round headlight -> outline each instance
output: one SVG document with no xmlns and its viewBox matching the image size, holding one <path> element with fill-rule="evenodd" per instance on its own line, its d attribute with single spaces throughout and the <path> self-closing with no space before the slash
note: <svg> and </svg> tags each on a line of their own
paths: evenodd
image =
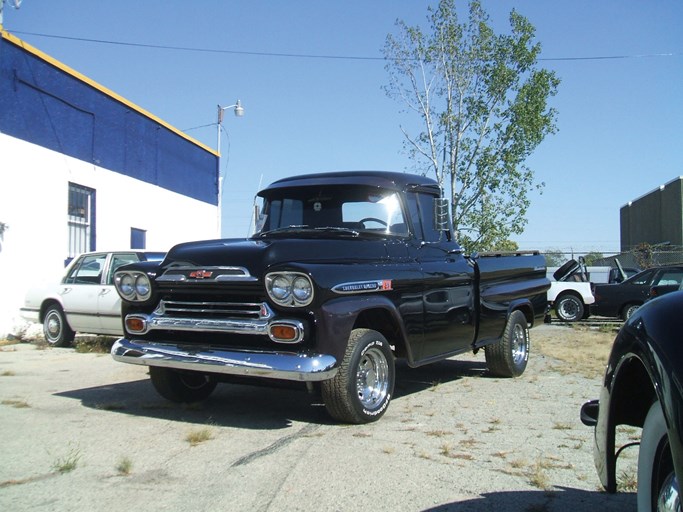
<svg viewBox="0 0 683 512">
<path fill-rule="evenodd" d="M 272 280 L 271 287 L 271 292 L 273 296 L 276 300 L 282 301 L 286 299 L 290 296 L 291 290 L 291 281 L 281 274 Z"/>
<path fill-rule="evenodd" d="M 119 289 L 122 295 L 127 298 L 132 298 L 135 294 L 135 280 L 131 274 L 125 274 L 121 276 L 119 283 Z"/>
<path fill-rule="evenodd" d="M 299 276 L 294 279 L 292 286 L 292 292 L 294 297 L 297 302 L 304 303 L 308 302 L 312 295 L 312 285 L 309 279 L 303 276 Z"/>
<path fill-rule="evenodd" d="M 284 307 L 301 307 L 306 306 L 312 302 L 314 293 L 313 284 L 311 280 L 306 274 L 298 272 L 288 272 L 274 272 L 267 275 L 265 280 L 266 290 L 271 300 Z"/>
<path fill-rule="evenodd" d="M 139 274 L 135 281 L 135 290 L 137 294 L 140 299 L 147 299 L 150 293 L 151 289 L 149 278 L 144 274 Z"/>
</svg>

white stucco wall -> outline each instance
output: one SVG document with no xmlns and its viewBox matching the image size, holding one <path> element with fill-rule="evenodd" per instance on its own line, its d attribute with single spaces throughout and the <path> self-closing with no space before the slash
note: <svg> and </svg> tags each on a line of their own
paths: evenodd
<svg viewBox="0 0 683 512">
<path fill-rule="evenodd" d="M 0 133 L 0 221 L 8 225 L 0 247 L 0 337 L 13 333 L 21 323 L 18 310 L 23 303 L 23 297 L 28 287 L 39 281 L 60 279 L 64 269 L 64 261 L 68 254 L 68 227 L 67 222 L 68 182 L 96 189 L 97 250 L 117 250 L 130 249 L 130 227 L 146 230 L 146 249 L 165 251 L 177 243 L 195 240 L 217 238 L 218 211 L 216 207 L 61 154 Z"/>
</svg>

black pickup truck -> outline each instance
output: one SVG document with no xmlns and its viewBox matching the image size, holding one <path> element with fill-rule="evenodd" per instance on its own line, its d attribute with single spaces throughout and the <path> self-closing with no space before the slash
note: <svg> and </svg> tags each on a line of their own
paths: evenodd
<svg viewBox="0 0 683 512">
<path fill-rule="evenodd" d="M 303 382 L 312 390 L 320 392 L 330 416 L 345 422 L 364 423 L 379 419 L 385 412 L 393 393 L 395 377 L 394 358 L 403 358 L 411 368 L 484 348 L 488 370 L 496 376 L 513 377 L 523 374 L 529 355 L 529 329 L 544 316 L 549 281 L 545 277 L 545 259 L 536 252 L 465 255 L 454 238 L 446 203 L 435 180 L 411 174 L 376 172 L 342 172 L 298 176 L 277 181 L 258 194 L 262 204 L 254 236 L 247 239 L 228 239 L 180 244 L 170 250 L 163 262 L 130 264 L 117 272 L 115 280 L 122 302 L 124 336 L 112 346 L 114 360 L 150 366 L 151 382 L 162 396 L 177 403 L 205 400 L 219 382 L 250 379 Z"/>
</svg>

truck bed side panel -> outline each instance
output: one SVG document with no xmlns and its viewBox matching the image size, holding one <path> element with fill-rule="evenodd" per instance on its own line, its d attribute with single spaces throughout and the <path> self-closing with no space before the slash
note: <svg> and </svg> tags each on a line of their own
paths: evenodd
<svg viewBox="0 0 683 512">
<path fill-rule="evenodd" d="M 478 342 L 501 337 L 507 317 L 513 309 L 522 309 L 531 325 L 545 313 L 547 302 L 546 292 L 550 285 L 545 272 L 545 257 L 535 253 L 512 253 L 483 255 L 476 259 L 480 276 L 479 292 L 480 320 L 477 338 Z"/>
</svg>

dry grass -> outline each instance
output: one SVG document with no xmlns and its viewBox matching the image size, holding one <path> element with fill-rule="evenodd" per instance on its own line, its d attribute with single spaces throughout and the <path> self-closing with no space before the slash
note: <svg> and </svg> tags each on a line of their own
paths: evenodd
<svg viewBox="0 0 683 512">
<path fill-rule="evenodd" d="M 201 429 L 194 430 L 188 433 L 185 439 L 192 446 L 196 446 L 199 444 L 209 440 L 213 438 L 213 434 L 209 428 L 203 428 Z"/>
<path fill-rule="evenodd" d="M 549 335 L 542 335 L 537 332 L 534 340 L 537 350 L 546 357 L 552 358 L 566 364 L 559 365 L 555 368 L 558 372 L 566 375 L 576 373 L 588 378 L 602 378 L 613 341 L 616 335 L 616 331 L 612 329 L 593 329 L 582 326 L 567 326 L 555 330 Z"/>
</svg>

